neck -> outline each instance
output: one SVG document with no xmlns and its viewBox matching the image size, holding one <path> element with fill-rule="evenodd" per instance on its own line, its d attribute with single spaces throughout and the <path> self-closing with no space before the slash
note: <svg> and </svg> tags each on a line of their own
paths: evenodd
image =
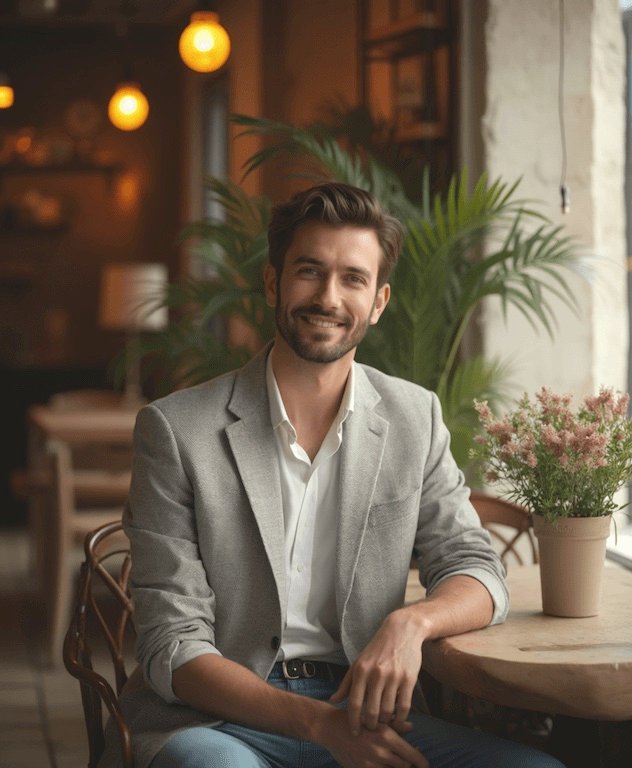
<svg viewBox="0 0 632 768">
<path fill-rule="evenodd" d="M 342 358 L 330 363 L 317 363 L 306 361 L 298 357 L 287 345 L 284 340 L 277 338 L 271 353 L 272 368 L 289 418 L 297 431 L 300 444 L 312 455 L 314 445 L 319 446 L 338 412 L 355 354 L 354 349 Z"/>
</svg>

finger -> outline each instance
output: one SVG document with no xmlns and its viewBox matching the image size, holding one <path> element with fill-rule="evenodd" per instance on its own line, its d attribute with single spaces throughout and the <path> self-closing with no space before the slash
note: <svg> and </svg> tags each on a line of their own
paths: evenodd
<svg viewBox="0 0 632 768">
<path fill-rule="evenodd" d="M 394 696 L 390 695 L 391 703 L 391 707 L 388 711 L 388 704 L 384 704 L 385 685 L 386 681 L 383 676 L 376 671 L 369 677 L 365 695 L 365 704 L 362 723 L 367 730 L 375 730 L 379 722 L 384 722 L 381 718 L 385 715 L 387 723 L 392 719 L 394 702 Z"/>
<path fill-rule="evenodd" d="M 384 729 L 383 733 L 391 735 L 387 737 L 388 748 L 391 754 L 385 764 L 389 766 L 399 766 L 401 760 L 404 766 L 411 766 L 414 768 L 429 768 L 429 764 L 426 758 L 417 748 L 410 744 L 394 732 L 387 726 L 380 726 Z"/>
<path fill-rule="evenodd" d="M 399 722 L 394 720 L 388 725 L 395 730 L 398 734 L 403 735 L 412 731 L 414 726 L 411 721 Z"/>
<path fill-rule="evenodd" d="M 347 697 L 351 688 L 352 681 L 353 679 L 352 668 L 350 667 L 344 676 L 338 688 L 331 696 L 329 700 L 334 703 L 339 703 Z"/>
<path fill-rule="evenodd" d="M 356 669 L 353 675 L 347 703 L 347 712 L 350 728 L 353 734 L 357 736 L 361 733 L 363 721 L 362 712 L 365 701 L 366 689 L 366 675 Z"/>
<path fill-rule="evenodd" d="M 395 751 L 398 758 L 404 761 L 404 765 L 409 765 L 415 768 L 429 768 L 429 762 L 421 752 L 415 747 L 409 744 L 404 739 L 399 739 L 400 744 L 398 746 Z"/>
<path fill-rule="evenodd" d="M 412 703 L 412 698 L 414 690 L 414 683 L 410 683 L 402 682 L 398 692 L 396 704 L 394 708 L 394 717 L 391 726 L 397 730 L 405 723 L 410 711 Z"/>
<path fill-rule="evenodd" d="M 379 713 L 379 722 L 387 724 L 392 722 L 395 716 L 396 705 L 398 694 L 398 685 L 396 681 L 391 681 L 383 688 Z"/>
</svg>

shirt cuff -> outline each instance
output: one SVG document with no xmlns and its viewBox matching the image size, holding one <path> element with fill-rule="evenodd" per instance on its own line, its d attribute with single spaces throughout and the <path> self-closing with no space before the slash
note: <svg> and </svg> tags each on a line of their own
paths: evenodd
<svg viewBox="0 0 632 768">
<path fill-rule="evenodd" d="M 501 623 L 505 620 L 509 610 L 509 596 L 504 581 L 499 577 L 484 568 L 469 568 L 465 570 L 457 570 L 448 574 L 436 582 L 433 586 L 433 590 L 442 582 L 454 576 L 461 575 L 472 577 L 481 583 L 488 591 L 492 599 L 494 606 L 494 611 L 489 625 Z"/>
<path fill-rule="evenodd" d="M 494 610 L 490 625 L 501 623 L 505 620 L 509 609 L 509 596 L 504 581 L 488 571 L 481 568 L 473 568 L 464 573 L 480 581 L 489 593 L 494 604 Z"/>
</svg>

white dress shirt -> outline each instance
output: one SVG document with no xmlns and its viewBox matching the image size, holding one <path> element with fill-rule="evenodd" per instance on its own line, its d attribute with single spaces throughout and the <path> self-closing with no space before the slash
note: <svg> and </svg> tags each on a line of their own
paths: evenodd
<svg viewBox="0 0 632 768">
<path fill-rule="evenodd" d="M 340 449 L 344 423 L 354 406 L 354 377 L 352 365 L 339 410 L 313 462 L 297 441 L 296 431 L 289 419 L 272 368 L 269 354 L 266 372 L 271 421 L 275 432 L 278 453 L 285 532 L 285 555 L 287 594 L 287 618 L 278 659 L 307 658 L 346 663 L 340 640 L 335 595 L 335 575 L 340 466 Z"/>
</svg>

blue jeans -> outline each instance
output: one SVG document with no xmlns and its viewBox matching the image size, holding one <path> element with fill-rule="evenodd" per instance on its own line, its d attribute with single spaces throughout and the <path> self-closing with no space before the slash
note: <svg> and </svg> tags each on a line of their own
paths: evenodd
<svg viewBox="0 0 632 768">
<path fill-rule="evenodd" d="M 230 723 L 225 723 L 215 728 L 199 725 L 179 731 L 172 736 L 151 763 L 151 768 L 337 768 L 337 764 L 326 749 L 314 743 L 268 733 Z M 549 755 L 528 747 L 418 713 L 411 713 L 409 718 L 415 729 L 404 737 L 425 755 L 432 768 L 563 768 L 561 763 Z M 337 683 L 312 679 L 287 680 L 282 677 L 271 677 L 268 681 L 280 689 L 322 700 L 328 699 L 337 688 Z"/>
</svg>

